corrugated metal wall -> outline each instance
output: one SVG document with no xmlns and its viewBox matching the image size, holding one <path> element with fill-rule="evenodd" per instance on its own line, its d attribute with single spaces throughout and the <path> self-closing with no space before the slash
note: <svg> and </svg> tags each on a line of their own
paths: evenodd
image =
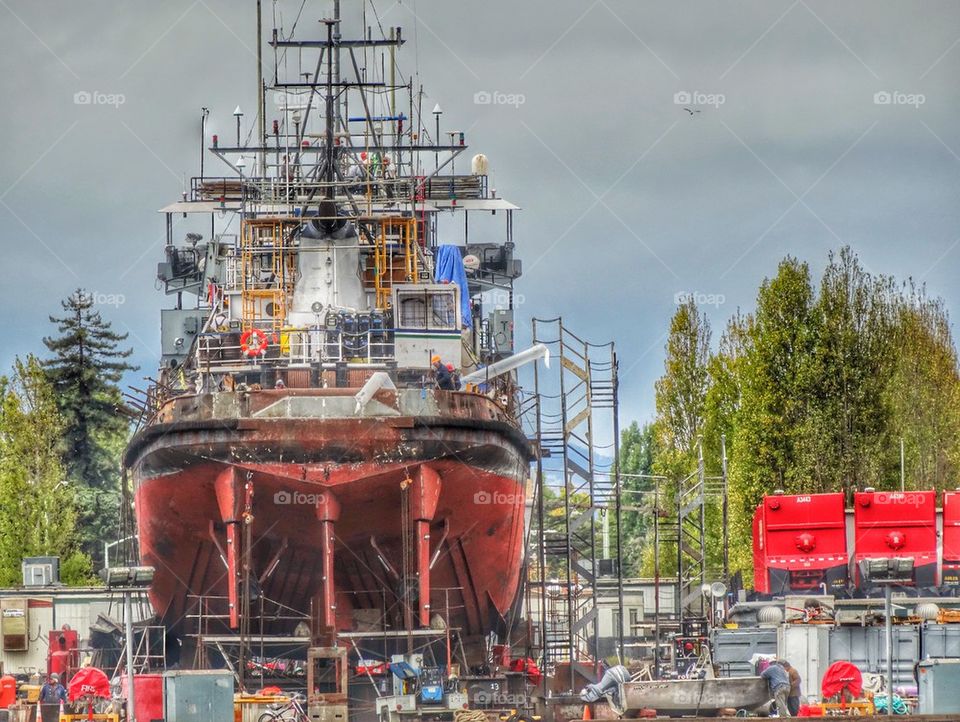
<svg viewBox="0 0 960 722">
<path fill-rule="evenodd" d="M 732 676 L 748 676 L 753 673 L 748 662 L 754 653 L 782 656 L 803 671 L 806 659 L 799 664 L 793 658 L 802 653 L 794 643 L 783 645 L 783 632 L 778 636 L 777 628 L 762 628 L 722 629 L 713 631 L 714 660 L 720 667 L 722 674 Z M 921 650 L 921 628 L 913 625 L 898 625 L 893 628 L 894 648 L 894 685 L 914 685 L 914 664 L 923 657 L 960 657 L 960 625 L 930 625 L 922 631 L 923 645 Z M 842 626 L 826 630 L 828 642 L 826 664 L 820 662 L 816 672 L 808 670 L 808 676 L 822 675 L 829 663 L 841 660 L 851 661 L 863 671 L 885 675 L 886 667 L 885 633 L 883 627 Z M 805 680 L 805 687 L 812 685 L 811 694 L 815 694 L 820 680 Z M 824 631 L 811 632 L 815 637 Z M 814 639 L 811 643 L 821 644 Z"/>
<path fill-rule="evenodd" d="M 714 661 L 720 668 L 722 676 L 750 676 L 754 673 L 749 662 L 752 654 L 764 654 L 777 655 L 778 635 L 776 627 L 766 628 L 724 629 L 713 630 L 713 649 Z"/>
<path fill-rule="evenodd" d="M 855 664 L 861 671 L 886 675 L 886 656 L 885 633 L 883 627 L 860 627 L 846 626 L 830 629 L 830 661 L 846 660 Z M 893 628 L 894 665 L 894 685 L 914 685 L 913 668 L 920 655 L 920 635 L 918 627 L 899 625 Z"/>
<path fill-rule="evenodd" d="M 831 661 L 829 653 L 830 645 L 829 634 L 830 628 L 820 625 L 803 625 L 792 624 L 780 626 L 778 635 L 779 643 L 778 656 L 789 662 L 801 675 L 801 689 L 804 697 L 820 697 L 820 682 Z"/>
<path fill-rule="evenodd" d="M 921 638 L 921 658 L 955 658 L 960 657 L 960 625 L 954 624 L 927 624 L 923 630 Z"/>
</svg>

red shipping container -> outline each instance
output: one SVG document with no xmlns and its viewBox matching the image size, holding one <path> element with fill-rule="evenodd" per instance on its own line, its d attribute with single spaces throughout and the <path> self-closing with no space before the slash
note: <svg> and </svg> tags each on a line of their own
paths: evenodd
<svg viewBox="0 0 960 722">
<path fill-rule="evenodd" d="M 163 720 L 163 677 L 159 674 L 135 674 L 134 679 L 134 690 L 135 694 L 134 705 L 134 711 L 137 722 L 152 722 L 156 720 Z M 127 676 L 123 675 L 121 682 L 121 694 L 126 700 L 127 692 Z"/>
<path fill-rule="evenodd" d="M 778 595 L 823 591 L 821 585 L 825 585 L 827 594 L 843 593 L 847 588 L 849 557 L 846 540 L 844 498 L 842 492 L 806 495 L 790 495 L 778 494 L 765 497 L 755 511 L 753 523 L 754 578 L 755 590 L 763 594 Z"/>
<path fill-rule="evenodd" d="M 61 629 L 48 631 L 48 648 L 47 671 L 48 675 L 54 673 L 59 675 L 62 683 L 67 684 L 70 675 L 79 667 L 79 636 L 77 631 L 65 626 Z"/>
<path fill-rule="evenodd" d="M 942 581 L 943 585 L 952 584 L 960 584 L 960 491 L 944 492 L 943 499 L 942 566 Z"/>
<path fill-rule="evenodd" d="M 918 587 L 933 587 L 938 585 L 938 548 L 936 516 L 936 494 L 933 490 L 901 492 L 871 491 L 856 492 L 854 500 L 855 560 L 858 587 L 863 585 L 859 577 L 859 562 L 864 559 L 913 557 L 914 561 L 914 585 Z"/>
</svg>

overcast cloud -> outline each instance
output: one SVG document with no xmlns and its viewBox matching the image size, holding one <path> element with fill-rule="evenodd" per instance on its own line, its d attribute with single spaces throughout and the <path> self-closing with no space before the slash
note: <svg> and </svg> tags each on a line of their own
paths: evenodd
<svg viewBox="0 0 960 722">
<path fill-rule="evenodd" d="M 468 3 L 445 0 L 377 1 L 384 25 L 402 25 L 409 41 L 400 57 L 404 71 L 418 71 L 429 97 L 424 106 L 441 103 L 446 128 L 468 131 L 470 149 L 488 155 L 497 191 L 525 208 L 516 221 L 517 251 L 526 264 L 519 318 L 563 316 L 584 337 L 615 340 L 621 355 L 623 419 L 648 418 L 653 411 L 653 381 L 661 373 L 666 328 L 678 294 L 699 293 L 718 335 L 729 314 L 752 308 L 756 287 L 788 252 L 809 261 L 818 274 L 830 250 L 849 243 L 872 271 L 920 279 L 958 315 L 960 133 L 957 77 L 960 72 L 960 6 L 955 2 L 836 2 L 773 0 L 742 2 L 507 0 Z M 211 129 L 232 133 L 233 107 L 255 108 L 254 1 L 229 0 L 95 2 L 0 0 L 0 128 L 0 231 L 4 252 L 1 366 L 6 369 L 16 353 L 39 352 L 60 298 L 79 285 L 122 303 L 102 309 L 121 331 L 128 331 L 142 370 L 128 380 L 152 374 L 159 354 L 159 310 L 167 301 L 153 284 L 163 244 L 163 219 L 156 209 L 180 197 L 185 178 L 198 173 L 198 127 L 200 106 L 211 108 Z M 328 3 L 308 1 L 302 28 L 328 14 Z M 95 91 L 104 102 L 75 103 Z M 355 13 L 360 0 L 342 0 Z M 300 2 L 285 3 L 287 18 Z"/>
</svg>

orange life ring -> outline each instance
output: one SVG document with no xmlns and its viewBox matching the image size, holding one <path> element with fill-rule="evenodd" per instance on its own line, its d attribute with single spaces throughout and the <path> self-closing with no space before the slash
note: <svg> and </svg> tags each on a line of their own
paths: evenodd
<svg viewBox="0 0 960 722">
<path fill-rule="evenodd" d="M 244 355 L 251 358 L 263 355 L 266 351 L 269 343 L 267 335 L 261 330 L 257 328 L 251 328 L 244 332 L 240 338 L 240 346 Z"/>
</svg>

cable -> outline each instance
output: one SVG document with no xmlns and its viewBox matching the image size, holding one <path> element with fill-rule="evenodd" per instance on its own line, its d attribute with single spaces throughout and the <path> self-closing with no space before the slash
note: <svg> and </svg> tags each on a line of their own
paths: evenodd
<svg viewBox="0 0 960 722">
<path fill-rule="evenodd" d="M 454 713 L 454 722 L 487 722 L 488 718 L 486 714 L 483 710 L 456 710 Z"/>
</svg>

